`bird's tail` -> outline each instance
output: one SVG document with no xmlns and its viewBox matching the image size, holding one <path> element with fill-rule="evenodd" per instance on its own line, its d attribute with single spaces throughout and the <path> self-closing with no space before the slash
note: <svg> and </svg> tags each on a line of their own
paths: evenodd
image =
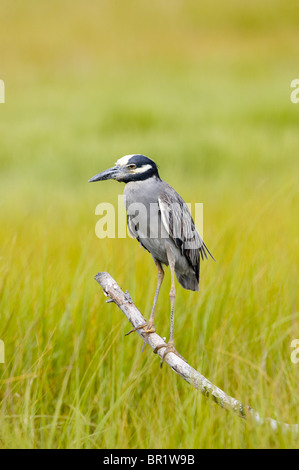
<svg viewBox="0 0 299 470">
<path fill-rule="evenodd" d="M 176 276 L 178 281 L 181 285 L 183 288 L 194 291 L 198 291 L 199 289 L 199 282 L 194 272 L 182 273 L 176 271 Z"/>
</svg>

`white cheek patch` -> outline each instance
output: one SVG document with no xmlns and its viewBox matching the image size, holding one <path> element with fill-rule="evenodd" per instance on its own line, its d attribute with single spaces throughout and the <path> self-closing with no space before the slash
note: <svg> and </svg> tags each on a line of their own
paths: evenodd
<svg viewBox="0 0 299 470">
<path fill-rule="evenodd" d="M 135 174 L 139 173 L 143 173 L 147 171 L 152 168 L 152 166 L 148 164 L 146 164 L 139 168 L 134 169 L 134 170 L 131 172 Z"/>
<path fill-rule="evenodd" d="M 117 160 L 116 164 L 119 165 L 124 166 L 128 163 L 129 159 L 135 155 L 136 154 L 131 154 L 133 155 L 127 155 L 123 157 L 118 160 Z"/>
</svg>

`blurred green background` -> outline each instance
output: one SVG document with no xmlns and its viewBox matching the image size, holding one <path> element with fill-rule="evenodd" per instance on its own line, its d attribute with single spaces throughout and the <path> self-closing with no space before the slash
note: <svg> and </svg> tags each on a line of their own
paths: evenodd
<svg viewBox="0 0 299 470">
<path fill-rule="evenodd" d="M 0 443 L 1 447 L 206 448 L 297 447 L 298 437 L 256 427 L 228 413 L 206 400 L 165 366 L 160 372 L 159 361 L 148 348 L 140 354 L 141 342 L 138 336 L 124 337 L 130 326 L 117 308 L 106 303 L 92 276 L 106 269 L 132 297 L 146 318 L 149 314 L 156 284 L 156 270 L 151 258 L 133 240 L 99 239 L 95 237 L 95 206 L 104 200 L 115 203 L 124 186 L 111 182 L 88 186 L 87 180 L 125 154 L 143 153 L 158 163 L 161 177 L 174 187 L 187 202 L 204 202 L 204 239 L 217 261 L 203 263 L 199 294 L 177 289 L 175 335 L 177 348 L 189 362 L 223 390 L 257 409 L 262 415 L 293 423 L 298 421 L 299 366 L 290 362 L 291 340 L 298 337 L 298 248 L 299 106 L 290 102 L 291 81 L 298 76 L 299 7 L 296 1 L 156 1 L 13 1 L 2 0 L 0 8 L 0 77 L 6 84 L 6 104 L 0 104 L 0 338 L 5 342 L 6 364 L 0 364 Z M 159 300 L 156 323 L 158 334 L 169 337 L 169 272 Z"/>
</svg>

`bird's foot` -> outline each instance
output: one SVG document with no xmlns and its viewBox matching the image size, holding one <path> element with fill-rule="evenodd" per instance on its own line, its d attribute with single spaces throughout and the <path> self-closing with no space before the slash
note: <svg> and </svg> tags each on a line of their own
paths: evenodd
<svg viewBox="0 0 299 470">
<path fill-rule="evenodd" d="M 155 348 L 153 352 L 156 353 L 157 353 L 158 350 L 162 348 L 165 348 L 165 350 L 161 360 L 160 367 L 162 368 L 164 362 L 166 357 L 170 352 L 176 355 L 180 358 L 186 362 L 187 362 L 183 356 L 178 353 L 174 346 L 174 345 L 173 341 L 169 341 L 168 344 L 163 344 L 159 345 Z"/>
<path fill-rule="evenodd" d="M 149 335 L 156 332 L 155 326 L 153 321 L 149 321 L 145 323 L 134 328 L 127 333 L 126 333 L 125 337 L 126 336 L 138 330 L 139 329 L 144 329 L 144 331 L 142 333 L 144 340 L 141 353 L 142 352 L 143 352 Z"/>
</svg>

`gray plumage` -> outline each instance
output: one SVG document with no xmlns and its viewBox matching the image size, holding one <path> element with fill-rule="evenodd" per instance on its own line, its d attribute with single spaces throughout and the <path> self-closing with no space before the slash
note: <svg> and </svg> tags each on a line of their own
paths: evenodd
<svg viewBox="0 0 299 470">
<path fill-rule="evenodd" d="M 188 207 L 179 194 L 168 184 L 155 176 L 153 176 L 143 181 L 133 181 L 126 184 L 124 194 L 128 225 L 131 235 L 137 239 L 145 249 L 149 251 L 155 259 L 168 266 L 166 246 L 170 246 L 175 256 L 175 274 L 180 284 L 186 289 L 197 291 L 200 277 L 200 257 L 207 257 L 206 247 L 196 228 Z M 146 214 L 138 214 L 138 202 L 146 207 Z"/>
</svg>

